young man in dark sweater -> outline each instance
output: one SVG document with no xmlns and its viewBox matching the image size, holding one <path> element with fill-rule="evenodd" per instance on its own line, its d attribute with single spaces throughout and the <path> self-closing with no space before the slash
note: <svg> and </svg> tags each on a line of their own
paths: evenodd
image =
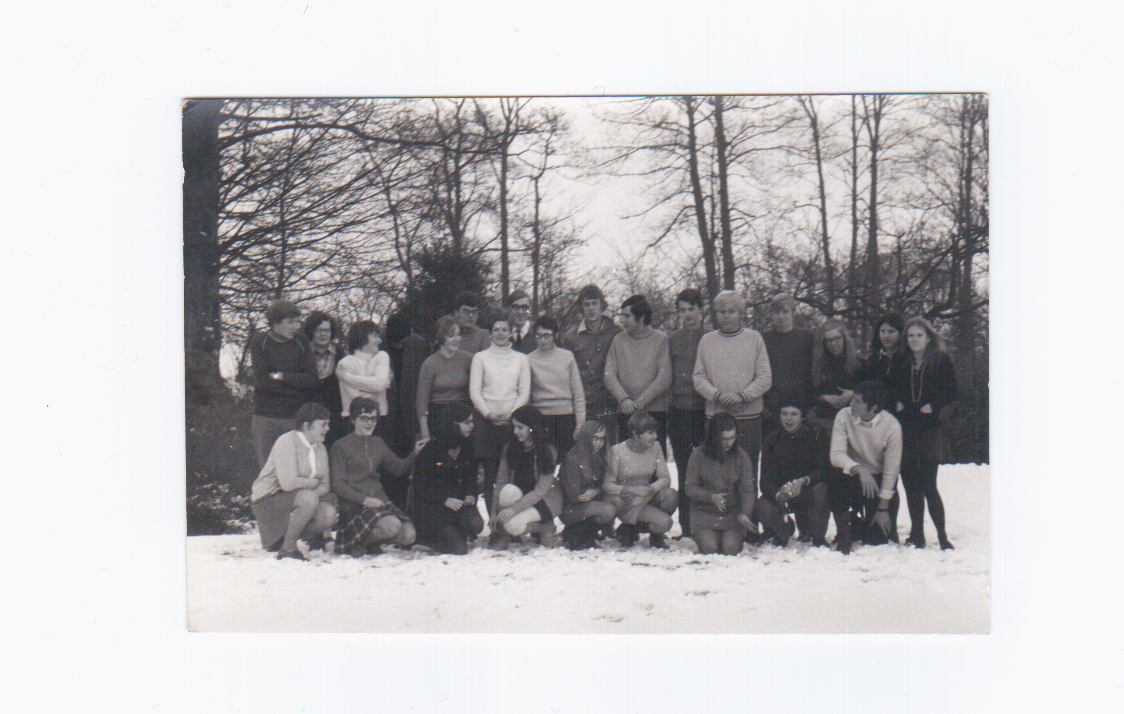
<svg viewBox="0 0 1124 714">
<path fill-rule="evenodd" d="M 293 418 L 299 408 L 307 401 L 311 401 L 318 382 L 317 362 L 308 339 L 301 333 L 300 309 L 289 300 L 280 299 L 272 302 L 265 311 L 270 330 L 251 339 L 249 347 L 254 380 L 254 411 L 251 424 L 251 435 L 260 468 L 264 467 L 274 443 L 280 435 L 294 428 Z"/>
<path fill-rule="evenodd" d="M 802 515 L 809 528 L 813 546 L 824 546 L 829 514 L 829 439 L 821 430 L 805 423 L 806 405 L 796 399 L 780 399 L 779 411 L 781 428 L 769 435 L 763 442 L 761 468 L 761 496 L 757 502 L 757 517 L 772 534 L 777 545 L 785 545 L 793 533 L 793 527 L 785 518 L 785 507 L 792 513 Z"/>
<path fill-rule="evenodd" d="M 810 399 L 812 362 L 815 337 L 810 330 L 795 327 L 795 300 L 791 294 L 781 292 L 771 300 L 770 309 L 772 329 L 762 334 L 772 370 L 772 382 L 770 390 L 764 396 L 766 421 L 763 425 L 765 436 L 779 427 L 779 401 L 794 398 L 804 403 Z"/>
<path fill-rule="evenodd" d="M 679 329 L 671 333 L 668 338 L 672 369 L 672 384 L 669 391 L 668 430 L 678 474 L 678 487 L 681 493 L 686 479 L 688 460 L 693 450 L 703 442 L 705 435 L 706 417 L 705 400 L 694 388 L 693 375 L 699 341 L 708 330 L 704 323 L 704 303 L 702 295 L 697 289 L 689 288 L 677 294 L 676 305 L 679 318 Z M 689 498 L 681 498 L 679 504 L 679 519 L 682 530 L 682 537 L 690 534 Z"/>
</svg>

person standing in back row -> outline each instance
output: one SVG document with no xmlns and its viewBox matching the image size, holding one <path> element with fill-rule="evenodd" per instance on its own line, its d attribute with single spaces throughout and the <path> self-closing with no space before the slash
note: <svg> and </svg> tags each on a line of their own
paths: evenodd
<svg viewBox="0 0 1124 714">
<path fill-rule="evenodd" d="M 812 387 L 812 367 L 815 337 L 811 330 L 795 327 L 795 300 L 791 294 L 779 293 L 770 301 L 770 313 L 772 329 L 764 333 L 763 337 L 772 371 L 772 386 L 763 399 L 767 422 L 763 425 L 765 436 L 779 428 L 779 401 L 796 399 L 800 404 L 810 402 Z"/>
<path fill-rule="evenodd" d="M 578 325 L 564 333 L 558 341 L 558 346 L 571 351 L 578 365 L 585 397 L 587 418 L 599 421 L 607 426 L 607 443 L 612 444 L 619 442 L 616 415 L 616 405 L 604 382 L 605 366 L 609 348 L 613 338 L 623 330 L 604 314 L 608 306 L 603 294 L 598 286 L 592 284 L 584 286 L 579 292 L 576 302 L 583 318 Z"/>
<path fill-rule="evenodd" d="M 707 330 L 703 322 L 703 298 L 700 292 L 692 287 L 677 294 L 676 303 L 680 327 L 669 335 L 669 349 L 672 368 L 672 382 L 669 394 L 668 430 L 678 476 L 679 493 L 684 492 L 687 469 L 693 450 L 704 441 L 706 422 L 705 399 L 695 390 L 693 376 L 699 341 Z M 683 538 L 691 533 L 690 512 L 690 498 L 681 498 L 679 504 L 679 520 Z"/>
<path fill-rule="evenodd" d="M 531 318 L 531 301 L 526 292 L 520 289 L 515 289 L 508 297 L 505 304 L 512 327 L 512 336 L 511 341 L 513 349 L 524 354 L 529 354 L 538 347 L 533 331 L 533 326 Z"/>
<path fill-rule="evenodd" d="M 652 309 L 644 295 L 633 295 L 623 302 L 619 315 L 624 331 L 613 338 L 606 360 L 604 385 L 618 402 L 618 433 L 628 433 L 629 418 L 637 412 L 647 411 L 657 423 L 658 443 L 662 452 L 667 436 L 667 392 L 673 379 L 667 335 L 651 327 Z"/>
<path fill-rule="evenodd" d="M 472 354 L 488 349 L 491 344 L 491 336 L 489 331 L 476 325 L 480 315 L 482 302 L 480 296 L 470 291 L 461 291 L 455 296 L 453 311 L 450 316 L 457 322 L 461 329 L 462 338 L 459 349 Z"/>
</svg>

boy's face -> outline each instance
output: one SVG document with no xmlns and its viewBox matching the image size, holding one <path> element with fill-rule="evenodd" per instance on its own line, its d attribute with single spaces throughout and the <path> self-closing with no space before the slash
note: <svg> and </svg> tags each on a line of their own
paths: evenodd
<svg viewBox="0 0 1124 714">
<path fill-rule="evenodd" d="M 682 326 L 688 329 L 696 329 L 701 325 L 703 316 L 701 308 L 688 302 L 682 301 L 677 301 L 677 310 L 680 320 Z"/>
<path fill-rule="evenodd" d="M 632 313 L 631 309 L 627 308 L 622 308 L 618 314 L 619 323 L 624 330 L 630 333 L 634 333 L 638 331 L 642 328 L 642 324 Z"/>
<path fill-rule="evenodd" d="M 875 412 L 867 403 L 864 397 L 856 393 L 852 399 L 851 406 L 852 410 L 862 421 L 869 421 L 874 418 Z"/>
<path fill-rule="evenodd" d="M 293 338 L 301 328 L 301 321 L 299 317 L 290 317 L 281 320 L 272 324 L 271 328 L 276 335 L 286 340 Z"/>
<path fill-rule="evenodd" d="M 466 305 L 462 305 L 454 314 L 454 318 L 463 330 L 476 325 L 479 315 L 479 309 Z"/>
<path fill-rule="evenodd" d="M 600 321 L 603 311 L 601 300 L 596 298 L 585 299 L 581 303 L 581 310 L 583 318 L 589 323 L 595 323 Z"/>
<path fill-rule="evenodd" d="M 792 434 L 799 430 L 803 422 L 803 414 L 800 408 L 793 406 L 787 406 L 781 408 L 779 417 L 781 425 L 787 433 Z"/>
<path fill-rule="evenodd" d="M 794 328 L 794 309 L 789 305 L 781 305 L 773 309 L 772 314 L 772 323 L 776 331 L 782 333 L 786 333 L 790 331 Z"/>
<path fill-rule="evenodd" d="M 520 328 L 527 320 L 530 314 L 531 306 L 529 298 L 520 298 L 511 304 L 509 312 L 513 325 Z"/>
<path fill-rule="evenodd" d="M 719 327 L 723 332 L 730 333 L 738 332 L 742 325 L 742 308 L 734 302 L 724 301 L 715 306 L 716 317 Z"/>
</svg>

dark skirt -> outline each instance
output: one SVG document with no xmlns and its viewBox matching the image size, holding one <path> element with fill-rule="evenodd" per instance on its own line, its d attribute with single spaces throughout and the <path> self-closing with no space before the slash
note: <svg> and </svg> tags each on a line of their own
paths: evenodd
<svg viewBox="0 0 1124 714">
<path fill-rule="evenodd" d="M 379 520 L 388 516 L 393 516 L 397 518 L 403 523 L 411 523 L 412 519 L 403 511 L 392 503 L 388 502 L 379 508 L 369 509 L 353 503 L 343 502 L 340 506 L 340 512 L 336 551 L 342 551 L 361 544 L 371 529 L 373 529 Z"/>
<path fill-rule="evenodd" d="M 263 548 L 267 549 L 274 545 L 283 538 L 288 527 L 290 514 L 295 508 L 294 503 L 297 491 L 279 491 L 253 504 L 251 508 L 258 525 Z M 337 500 L 335 493 L 330 493 L 320 499 L 321 501 L 336 504 Z"/>
</svg>

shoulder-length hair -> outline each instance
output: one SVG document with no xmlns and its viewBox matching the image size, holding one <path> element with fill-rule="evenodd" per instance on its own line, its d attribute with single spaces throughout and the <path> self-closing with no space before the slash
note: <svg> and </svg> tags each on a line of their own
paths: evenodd
<svg viewBox="0 0 1124 714">
<path fill-rule="evenodd" d="M 727 458 L 728 454 L 723 448 L 721 441 L 721 433 L 737 429 L 736 419 L 732 414 L 726 411 L 720 411 L 713 415 L 707 422 L 705 438 L 702 447 L 703 453 L 712 460 L 723 461 Z M 735 444 L 735 452 L 737 447 Z"/>
<path fill-rule="evenodd" d="M 364 320 L 356 323 L 351 326 L 348 331 L 348 345 L 350 353 L 355 353 L 367 344 L 369 337 L 372 333 L 377 333 L 382 339 L 382 333 L 375 322 L 368 320 Z"/>
<path fill-rule="evenodd" d="M 906 343 L 908 351 L 907 335 L 909 328 L 916 326 L 921 327 L 927 334 L 929 338 L 922 361 L 922 366 L 928 366 L 932 364 L 938 354 L 947 354 L 947 345 L 944 339 L 934 328 L 930 322 L 923 316 L 916 316 L 911 318 L 906 322 L 901 341 Z"/>
<path fill-rule="evenodd" d="M 854 341 L 844 323 L 837 319 L 829 319 L 817 328 L 813 351 L 812 372 L 814 385 L 820 385 L 826 381 L 825 366 L 825 353 L 830 354 L 825 342 L 825 337 L 828 332 L 837 329 L 841 332 L 845 345 L 844 349 L 845 369 L 848 375 L 855 376 L 861 367 Z"/>
<path fill-rule="evenodd" d="M 302 332 L 311 342 L 316 329 L 325 321 L 329 322 L 331 330 L 331 342 L 335 343 L 338 339 L 340 335 L 340 328 L 338 322 L 331 316 L 325 312 L 318 310 L 310 313 L 305 319 L 302 325 Z"/>
<path fill-rule="evenodd" d="M 902 317 L 899 313 L 891 312 L 882 315 L 874 324 L 874 328 L 871 340 L 871 347 L 869 355 L 870 359 L 876 359 L 883 349 L 879 335 L 880 328 L 883 324 L 887 324 L 900 332 L 899 342 L 895 345 L 893 352 L 904 352 L 905 346 L 905 330 Z"/>
<path fill-rule="evenodd" d="M 575 441 L 575 445 L 565 456 L 569 466 L 587 475 L 592 480 L 598 483 L 602 482 L 606 468 L 609 445 L 606 443 L 600 451 L 594 450 L 592 443 L 593 436 L 600 431 L 605 431 L 607 437 L 607 427 L 602 423 L 595 420 L 588 420 L 581 428 Z"/>
<path fill-rule="evenodd" d="M 454 326 L 460 334 L 464 334 L 459 325 L 453 317 L 449 315 L 445 315 L 438 319 L 435 326 L 435 339 L 434 350 L 435 352 L 443 346 L 445 341 L 450 335 Z"/>
<path fill-rule="evenodd" d="M 536 466 L 539 475 L 552 472 L 555 466 L 555 455 L 546 431 L 541 413 L 535 406 L 525 405 L 516 409 L 512 414 L 512 419 L 526 425 L 530 428 L 530 436 L 535 454 Z M 511 443 L 517 443 L 512 432 Z"/>
</svg>

